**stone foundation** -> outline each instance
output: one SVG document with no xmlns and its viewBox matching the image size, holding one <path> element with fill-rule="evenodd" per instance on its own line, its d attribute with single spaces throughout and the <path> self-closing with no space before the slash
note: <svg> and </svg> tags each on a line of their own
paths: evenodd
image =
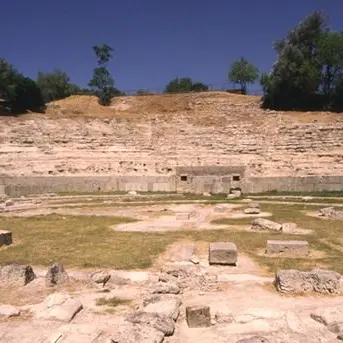
<svg viewBox="0 0 343 343">
<path fill-rule="evenodd" d="M 308 255 L 309 251 L 309 245 L 307 241 L 297 241 L 291 240 L 287 241 L 275 240 L 269 240 L 267 241 L 266 250 L 266 254 L 290 255 L 304 256 Z"/>
</svg>

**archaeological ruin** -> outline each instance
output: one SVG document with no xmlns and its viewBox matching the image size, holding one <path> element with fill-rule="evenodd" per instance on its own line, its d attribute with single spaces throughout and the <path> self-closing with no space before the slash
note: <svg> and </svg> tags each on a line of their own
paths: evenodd
<svg viewBox="0 0 343 343">
<path fill-rule="evenodd" d="M 342 148 L 343 127 L 338 113 L 300 113 L 267 111 L 259 108 L 259 97 L 247 97 L 220 92 L 211 92 L 202 94 L 188 94 L 172 96 L 120 97 L 110 108 L 101 108 L 92 97 L 73 97 L 50 104 L 46 115 L 34 114 L 21 118 L 1 117 L 1 140 L 0 191 L 12 196 L 52 192 L 138 191 L 161 192 L 228 193 L 232 190 L 241 189 L 243 193 L 258 193 L 270 191 L 304 192 L 323 191 L 341 191 L 343 187 Z"/>
<path fill-rule="evenodd" d="M 0 170 L 0 342 L 9 343 L 210 343 L 333 343 L 343 339 L 343 251 L 342 247 L 343 217 L 343 127 L 340 114 L 265 111 L 260 108 L 258 98 L 220 92 L 209 92 L 201 94 L 190 94 L 117 98 L 111 106 L 103 108 L 91 97 L 72 97 L 49 104 L 46 114 L 31 113 L 20 117 L 0 117 L 1 164 Z"/>
</svg>

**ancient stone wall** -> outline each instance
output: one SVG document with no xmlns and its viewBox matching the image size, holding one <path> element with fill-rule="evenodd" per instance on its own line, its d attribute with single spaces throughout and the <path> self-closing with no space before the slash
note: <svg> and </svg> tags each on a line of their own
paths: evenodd
<svg viewBox="0 0 343 343">
<path fill-rule="evenodd" d="M 81 113 L 69 113 L 68 107 L 59 113 L 49 113 L 45 115 L 33 114 L 22 118 L 0 117 L 0 176 L 55 176 L 64 177 L 73 176 L 110 177 L 113 181 L 117 177 L 167 177 L 172 177 L 179 173 L 177 168 L 236 166 L 245 169 L 245 179 L 255 177 L 271 178 L 275 181 L 261 180 L 261 187 L 253 183 L 246 183 L 246 188 L 255 191 L 259 189 L 273 189 L 280 184 L 285 188 L 295 187 L 288 185 L 289 176 L 293 177 L 343 175 L 343 118 L 341 114 L 318 113 L 294 113 L 266 111 L 260 109 L 257 99 L 221 93 L 206 93 L 168 98 L 168 107 L 161 108 L 152 105 L 155 98 L 140 97 L 139 101 L 149 102 L 149 108 L 143 103 L 130 112 L 129 103 L 136 99 L 124 96 L 125 106 L 120 104 L 105 115 L 86 116 Z M 168 108 L 174 103 L 178 105 L 177 110 L 168 112 Z M 171 187 L 162 182 L 161 188 L 175 188 L 175 184 Z M 331 188 L 338 188 L 339 184 L 330 183 Z M 305 184 L 306 189 L 325 186 L 309 186 Z M 277 182 L 275 177 L 287 177 Z M 151 189 L 147 182 L 142 188 Z M 123 188 L 115 184 L 112 188 Z"/>
<path fill-rule="evenodd" d="M 8 177 L 0 178 L 0 185 L 4 185 L 5 193 L 10 196 L 17 196 L 44 193 L 57 192 L 86 192 L 109 191 L 132 191 L 130 190 L 157 192 L 188 192 L 200 194 L 204 192 L 219 193 L 228 193 L 230 189 L 229 185 L 222 183 L 212 184 L 213 177 L 197 177 L 196 180 L 189 189 L 185 188 L 178 188 L 175 176 L 82 176 L 39 176 L 37 177 Z M 243 179 L 241 185 L 242 193 L 258 193 L 271 191 L 302 192 L 333 191 L 343 191 L 343 176 L 306 176 L 304 177 L 255 177 Z"/>
</svg>

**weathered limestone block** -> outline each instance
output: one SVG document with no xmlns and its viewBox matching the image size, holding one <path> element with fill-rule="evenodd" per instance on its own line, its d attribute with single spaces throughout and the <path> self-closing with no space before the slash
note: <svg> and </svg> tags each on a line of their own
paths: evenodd
<svg viewBox="0 0 343 343">
<path fill-rule="evenodd" d="M 106 284 L 110 279 L 111 278 L 111 274 L 103 271 L 99 271 L 101 272 L 97 272 L 92 275 L 91 276 L 91 280 L 96 284 L 100 284 L 104 287 Z"/>
<path fill-rule="evenodd" d="M 309 251 L 309 245 L 307 241 L 284 240 L 283 241 L 279 240 L 269 240 L 267 241 L 266 250 L 266 254 L 276 254 L 280 255 L 285 254 L 301 256 L 305 256 L 308 255 Z"/>
<path fill-rule="evenodd" d="M 170 336 L 173 335 L 175 328 L 175 324 L 173 319 L 162 314 L 157 313 L 139 312 L 131 315 L 126 318 L 126 320 L 134 324 L 143 325 L 147 326 L 152 327 L 161 332 L 166 336 Z"/>
<path fill-rule="evenodd" d="M 192 328 L 205 327 L 209 327 L 211 326 L 211 322 L 210 307 L 208 306 L 187 306 L 186 309 L 186 318 L 188 326 L 188 327 Z"/>
<path fill-rule="evenodd" d="M 237 251 L 237 246 L 233 243 L 216 242 L 214 243 L 210 243 L 209 250 L 209 264 L 228 265 L 236 265 L 237 261 L 238 252 Z"/>
<path fill-rule="evenodd" d="M 152 290 L 152 294 L 178 294 L 180 293 L 180 289 L 178 285 L 176 283 L 168 282 L 158 282 L 158 283 L 154 289 Z"/>
<path fill-rule="evenodd" d="M 8 318 L 18 316 L 20 315 L 20 310 L 17 308 L 13 306 L 9 305 L 0 305 L 0 318 L 3 317 Z"/>
<path fill-rule="evenodd" d="M 274 231 L 280 232 L 282 229 L 282 225 L 278 223 L 267 219 L 261 218 L 257 218 L 253 220 L 252 223 L 251 229 L 257 231 Z"/>
<path fill-rule="evenodd" d="M 12 238 L 12 232 L 4 230 L 0 230 L 0 248 L 3 245 L 11 245 L 13 243 Z"/>
<path fill-rule="evenodd" d="M 333 271 L 325 270 L 315 269 L 308 272 L 303 272 L 295 270 L 278 270 L 276 274 L 275 280 L 275 284 L 276 288 L 279 292 L 286 293 L 295 293 L 297 294 L 313 292 L 335 294 L 340 294 L 340 281 L 341 275 Z"/>
<path fill-rule="evenodd" d="M 62 264 L 55 263 L 52 267 L 50 267 L 47 273 L 45 278 L 45 282 L 47 287 L 51 287 L 68 282 L 69 281 L 69 277 Z"/>
<path fill-rule="evenodd" d="M 336 210 L 334 207 L 326 207 L 328 208 L 323 208 L 319 210 L 319 216 L 321 216 L 331 218 L 335 217 L 337 215 Z"/>
<path fill-rule="evenodd" d="M 176 321 L 179 315 L 181 302 L 180 298 L 179 298 L 173 297 L 175 298 L 166 299 L 155 302 L 149 304 L 144 308 L 144 312 L 161 314 L 171 318 L 175 321 Z"/>
<path fill-rule="evenodd" d="M 249 208 L 251 207 L 244 209 L 244 213 L 247 214 L 260 214 L 260 208 Z"/>
<path fill-rule="evenodd" d="M 105 341 L 102 336 L 99 342 L 132 343 L 162 343 L 165 336 L 163 332 L 157 330 L 152 326 L 133 324 L 127 321 L 112 326 L 112 332 L 108 335 L 104 335 Z"/>
<path fill-rule="evenodd" d="M 24 286 L 35 279 L 36 277 L 31 266 L 27 265 L 11 264 L 6 265 L 0 265 L 0 284 L 6 285 L 19 286 Z"/>
<path fill-rule="evenodd" d="M 75 316 L 78 312 L 82 310 L 83 307 L 81 302 L 77 299 L 73 298 L 67 294 L 53 293 L 46 298 L 42 304 L 39 310 L 37 311 L 36 316 L 38 319 L 42 319 L 58 321 L 63 322 L 70 322 Z"/>
</svg>

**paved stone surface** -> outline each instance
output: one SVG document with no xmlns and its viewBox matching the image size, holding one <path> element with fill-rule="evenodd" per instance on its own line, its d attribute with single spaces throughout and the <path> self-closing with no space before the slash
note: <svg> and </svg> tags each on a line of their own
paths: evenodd
<svg viewBox="0 0 343 343">
<path fill-rule="evenodd" d="M 288 255 L 295 256 L 304 256 L 308 255 L 309 251 L 309 245 L 307 241 L 286 240 L 280 241 L 282 240 L 269 240 L 267 241 L 266 250 L 266 254 Z"/>
<path fill-rule="evenodd" d="M 146 325 L 147 326 L 152 327 L 161 332 L 166 336 L 170 336 L 174 333 L 175 327 L 174 320 L 170 317 L 164 315 L 160 313 L 137 312 L 127 317 L 126 320 L 134 324 Z"/>
<path fill-rule="evenodd" d="M 157 313 L 162 314 L 175 320 L 179 317 L 181 301 L 178 297 L 173 299 L 169 299 L 163 300 L 148 304 L 144 309 L 144 312 L 155 313 Z"/>
<path fill-rule="evenodd" d="M 210 243 L 209 250 L 209 264 L 228 265 L 236 265 L 237 261 L 238 253 L 236 245 L 234 243 L 216 242 L 214 243 Z"/>
<path fill-rule="evenodd" d="M 186 318 L 189 329 L 190 328 L 208 327 L 211 326 L 211 322 L 210 307 L 208 306 L 187 306 L 186 309 Z"/>
<path fill-rule="evenodd" d="M 338 333 L 343 331 L 339 330 L 343 328 L 341 324 L 342 322 L 343 324 L 343 303 L 340 304 L 336 306 L 325 307 L 319 308 L 311 312 L 311 318 L 312 318 L 318 322 L 328 327 L 330 331 Z"/>
<path fill-rule="evenodd" d="M 0 305 L 0 318 L 3 317 L 8 318 L 18 316 L 20 315 L 20 309 L 17 308 L 13 306 L 9 305 Z"/>
<path fill-rule="evenodd" d="M 280 232 L 282 229 L 282 225 L 273 221 L 267 219 L 261 218 L 257 218 L 252 221 L 251 229 L 253 230 L 260 231 L 273 231 Z"/>
<path fill-rule="evenodd" d="M 81 302 L 77 299 L 73 298 L 67 294 L 54 293 L 46 298 L 41 306 L 37 308 L 36 315 L 37 319 L 44 319 L 57 321 L 64 322 L 70 322 L 78 312 L 82 310 L 83 307 Z"/>
<path fill-rule="evenodd" d="M 341 290 L 340 279 L 341 275 L 335 272 L 326 270 L 315 269 L 309 272 L 305 272 L 294 270 L 278 270 L 276 274 L 275 281 L 275 285 L 278 291 L 284 293 L 297 293 L 299 294 L 313 292 L 332 294 L 339 294 Z"/>
</svg>

